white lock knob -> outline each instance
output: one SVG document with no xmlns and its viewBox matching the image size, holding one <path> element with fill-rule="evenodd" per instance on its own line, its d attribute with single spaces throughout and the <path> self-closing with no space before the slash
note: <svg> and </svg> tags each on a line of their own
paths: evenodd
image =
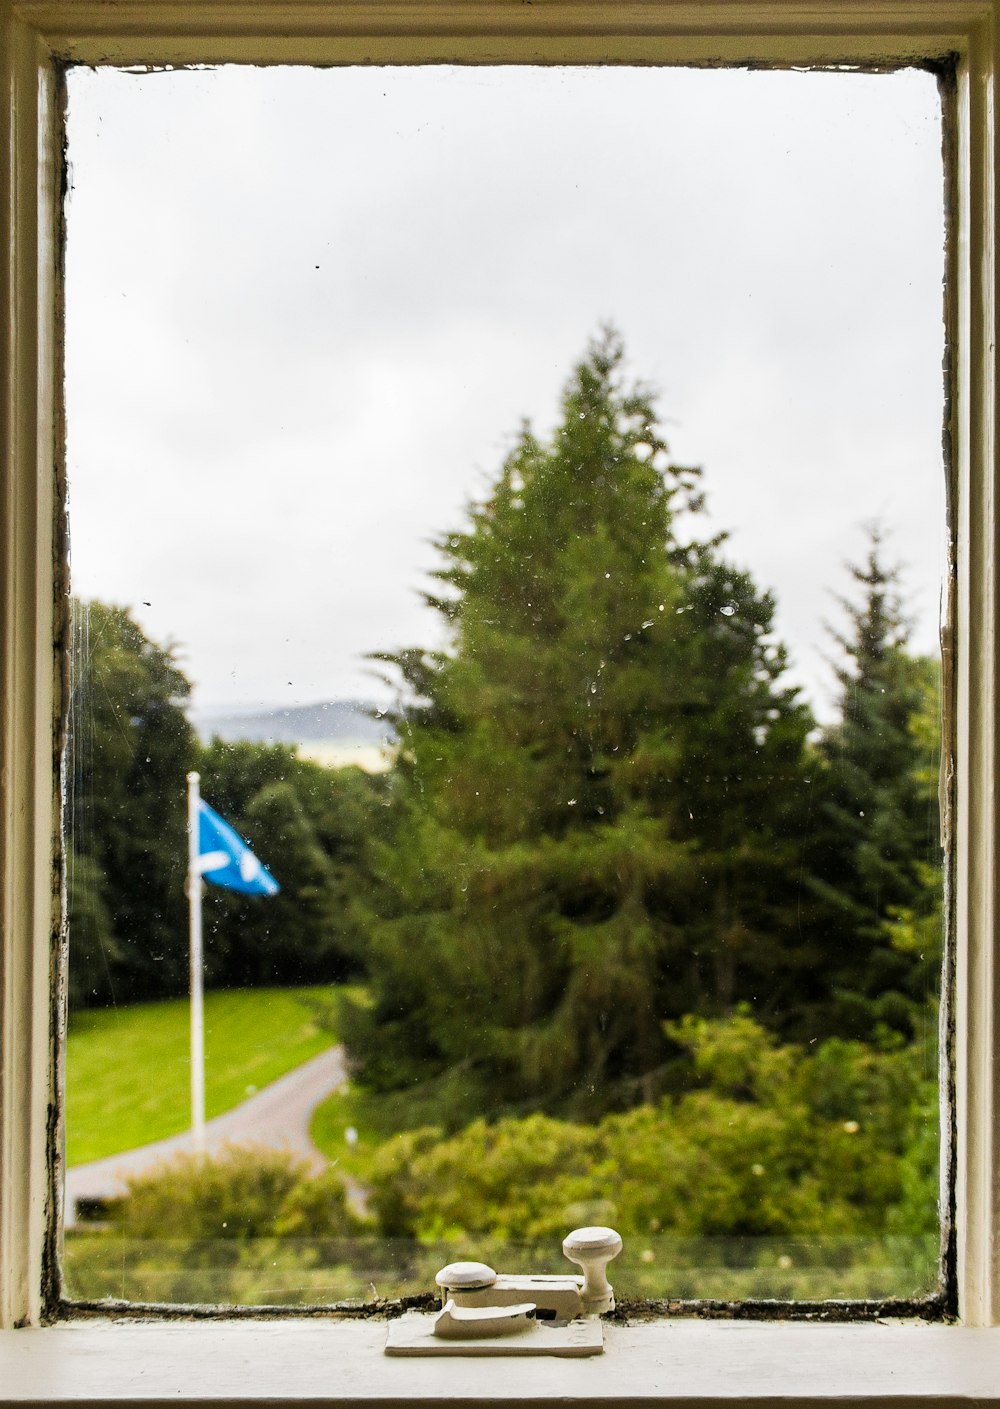
<svg viewBox="0 0 1000 1409">
<path fill-rule="evenodd" d="M 572 1231 L 563 1241 L 563 1254 L 583 1269 L 584 1282 L 581 1292 L 582 1311 L 586 1315 L 598 1314 L 615 1309 L 614 1294 L 606 1274 L 607 1264 L 621 1252 L 623 1245 L 621 1237 L 615 1230 L 604 1227 L 587 1227 Z"/>
<path fill-rule="evenodd" d="M 446 1301 L 451 1292 L 468 1292 L 492 1287 L 497 1281 L 497 1273 L 486 1264 L 469 1261 L 449 1263 L 436 1274 L 435 1281 Z"/>
</svg>

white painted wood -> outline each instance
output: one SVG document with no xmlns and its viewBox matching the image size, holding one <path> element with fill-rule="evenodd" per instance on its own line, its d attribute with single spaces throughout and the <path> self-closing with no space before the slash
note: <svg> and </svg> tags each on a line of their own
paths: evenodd
<svg viewBox="0 0 1000 1409">
<path fill-rule="evenodd" d="M 1000 977 L 996 959 L 998 912 L 997 711 L 998 650 L 997 395 L 997 16 L 995 11 L 971 33 L 968 60 L 959 79 L 957 242 L 953 251 L 958 355 L 958 386 L 953 428 L 957 452 L 957 574 L 955 890 L 954 930 L 955 986 L 956 1243 L 959 1307 L 963 1320 L 970 1325 L 994 1325 L 1000 1312 L 1000 1270 L 996 1242 L 1000 1208 L 997 1179 L 1000 1157 L 998 1073 L 995 1050 Z"/>
<path fill-rule="evenodd" d="M 97 1405 L 190 1406 L 322 1405 L 326 1407 L 427 1405 L 616 1406 L 626 1409 L 657 1405 L 686 1409 L 747 1405 L 759 1409 L 904 1409 L 1000 1409 L 1000 1331 L 911 1323 L 837 1325 L 679 1321 L 620 1326 L 605 1323 L 605 1354 L 586 1359 L 446 1357 L 415 1360 L 385 1356 L 386 1322 L 288 1321 L 281 1322 L 75 1323 L 48 1329 L 0 1333 L 0 1404 L 66 1409 Z"/>
<path fill-rule="evenodd" d="M 153 64 L 239 61 L 256 63 L 433 62 L 662 62 L 755 61 L 790 63 L 890 60 L 963 49 L 969 30 L 989 9 L 990 0 L 781 0 L 511 0 L 381 0 L 376 6 L 363 0 L 278 0 L 257 4 L 212 0 L 211 5 L 175 0 L 16 0 L 16 11 L 42 34 L 57 55 L 88 63 Z"/>
<path fill-rule="evenodd" d="M 54 1136 L 57 965 L 53 932 L 59 888 L 56 741 L 52 723 L 58 692 L 58 659 L 53 646 L 64 625 L 52 569 L 58 513 L 55 390 L 57 133 L 54 73 L 37 35 L 0 7 L 0 280 L 0 521 L 5 535 L 0 564 L 0 640 L 2 647 L 0 718 L 0 1229 L 0 1326 L 37 1321 L 41 1313 L 43 1270 L 50 1247 L 52 1201 L 47 1146 Z"/>
<path fill-rule="evenodd" d="M 62 629 L 62 598 L 52 588 L 60 499 L 57 445 L 61 421 L 56 391 L 55 178 L 59 139 L 53 56 L 94 63 L 538 61 L 841 63 L 959 55 L 961 66 L 956 170 L 959 198 L 952 322 L 960 343 L 952 433 L 958 450 L 956 719 L 955 922 L 956 1243 L 960 1310 L 969 1325 L 995 1322 L 1000 1314 L 1000 1072 L 994 1051 L 1000 1005 L 997 874 L 997 529 L 997 0 L 619 0 L 379 0 L 261 0 L 253 4 L 222 0 L 0 0 L 0 248 L 3 252 L 0 382 L 0 512 L 5 539 L 0 569 L 0 628 L 3 638 L 0 716 L 0 1319 L 5 1326 L 40 1319 L 50 1197 L 45 1151 L 52 1134 L 57 967 L 52 957 L 52 898 L 58 891 L 53 801 L 56 789 L 54 717 L 60 689 L 52 648 Z M 756 1379 L 753 1363 L 741 1368 L 746 1384 L 770 1385 L 771 1396 L 822 1400 L 833 1347 L 873 1346 L 864 1396 L 892 1394 L 908 1384 L 915 1399 L 969 1395 L 994 1403 L 1000 1372 L 984 1377 L 983 1346 L 995 1355 L 995 1337 L 952 1328 L 914 1330 L 911 1347 L 935 1345 L 942 1356 L 936 1369 L 919 1357 L 899 1363 L 894 1382 L 882 1373 L 901 1329 L 857 1328 L 880 1338 L 844 1341 L 842 1327 L 805 1328 L 821 1339 L 785 1339 L 786 1328 L 760 1327 L 740 1345 L 762 1355 L 812 1355 L 813 1374 L 803 1380 L 796 1362 L 780 1380 Z M 84 1347 L 101 1345 L 98 1399 L 121 1394 L 136 1329 L 80 1330 L 24 1333 L 3 1342 L 5 1355 L 29 1356 L 29 1346 L 49 1346 L 32 1365 L 33 1382 L 77 1398 L 99 1368 Z M 286 1325 L 253 1329 L 260 1345 L 308 1344 L 310 1360 L 370 1328 L 316 1325 L 293 1336 Z M 189 1398 L 215 1382 L 237 1383 L 225 1351 L 234 1333 L 194 1324 L 183 1331 L 196 1345 L 218 1347 L 218 1376 L 213 1380 L 210 1353 L 201 1356 L 202 1387 L 189 1383 Z M 707 1359 L 738 1328 L 703 1326 Z M 149 1329 L 154 1357 L 171 1344 L 172 1327 Z M 276 1402 L 289 1398 L 296 1376 L 272 1383 Z M 744 1384 L 722 1378 L 720 1394 L 736 1397 Z M 515 1380 L 502 1388 L 516 1395 L 528 1387 Z M 664 1352 L 681 1338 L 656 1342 Z M 407 1399 L 411 1385 L 390 1391 Z"/>
</svg>

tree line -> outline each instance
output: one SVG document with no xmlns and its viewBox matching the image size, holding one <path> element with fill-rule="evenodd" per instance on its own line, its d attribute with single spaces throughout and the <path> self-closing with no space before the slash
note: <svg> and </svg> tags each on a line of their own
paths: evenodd
<svg viewBox="0 0 1000 1409">
<path fill-rule="evenodd" d="M 293 747 L 250 742 L 202 744 L 185 713 L 191 689 L 172 648 L 148 640 L 127 609 L 95 601 L 74 604 L 74 677 L 71 697 L 67 808 L 67 868 L 70 947 L 69 998 L 71 1009 L 180 995 L 188 987 L 186 773 L 200 771 L 204 799 L 226 817 L 280 880 L 281 891 L 267 902 L 212 888 L 204 908 L 206 982 L 215 987 L 290 985 L 339 980 L 356 970 L 363 947 L 357 932 L 357 895 L 367 883 L 366 855 L 379 827 L 383 781 L 354 769 L 332 771 L 298 755 Z"/>
<path fill-rule="evenodd" d="M 860 1041 L 888 1050 L 910 1043 L 932 1013 L 940 964 L 941 860 L 937 791 L 938 667 L 911 651 L 899 583 L 877 529 L 843 599 L 845 627 L 834 643 L 840 699 L 836 722 L 821 728 L 787 675 L 787 653 L 774 632 L 774 600 L 729 558 L 724 536 L 706 532 L 700 471 L 672 464 L 648 392 L 625 383 L 621 342 L 610 332 L 597 339 L 567 382 L 558 429 L 545 441 L 525 426 L 487 495 L 437 545 L 440 563 L 428 601 L 446 621 L 447 645 L 379 657 L 400 684 L 397 758 L 385 776 L 322 768 L 277 745 L 198 743 L 184 712 L 190 689 L 172 649 L 149 642 L 126 610 L 93 603 L 78 613 L 69 867 L 72 1003 L 100 1003 L 179 993 L 186 987 L 184 772 L 198 767 L 206 799 L 232 821 L 283 884 L 280 896 L 264 904 L 215 893 L 205 949 L 208 982 L 243 985 L 363 977 L 365 997 L 344 1001 L 336 1021 L 363 1081 L 444 1127 L 532 1111 L 587 1121 L 689 1089 L 694 1077 L 679 1023 L 745 1012 L 784 1044 Z"/>
<path fill-rule="evenodd" d="M 898 584 L 874 528 L 866 561 L 854 568 L 838 648 L 839 718 L 822 730 L 786 676 L 787 656 L 773 629 L 774 600 L 727 557 L 725 537 L 698 533 L 704 505 L 699 472 L 672 464 L 648 393 L 623 383 L 621 342 L 610 333 L 594 344 L 565 387 L 560 426 L 546 443 L 525 427 L 486 499 L 471 506 L 465 527 L 438 539 L 437 589 L 427 599 L 447 621 L 448 643 L 442 651 L 410 650 L 385 658 L 404 680 L 408 702 L 396 718 L 401 750 L 390 783 L 391 833 L 372 848 L 375 884 L 366 904 L 368 999 L 344 1004 L 341 1027 L 369 1085 L 427 1099 L 432 1118 L 455 1126 L 475 1115 L 543 1110 L 586 1120 L 685 1086 L 689 1064 L 668 1026 L 687 1015 L 714 1017 L 744 1008 L 785 1041 L 810 1044 L 832 1036 L 889 1046 L 910 1041 L 932 1009 L 940 958 L 941 849 L 937 798 L 938 688 L 936 664 L 911 654 Z"/>
</svg>

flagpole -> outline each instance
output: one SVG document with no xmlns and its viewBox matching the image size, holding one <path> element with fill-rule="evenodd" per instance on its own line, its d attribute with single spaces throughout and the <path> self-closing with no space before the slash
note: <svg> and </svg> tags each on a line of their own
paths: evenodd
<svg viewBox="0 0 1000 1409">
<path fill-rule="evenodd" d="M 190 987 L 191 1122 L 194 1152 L 203 1155 L 205 1148 L 204 1033 L 203 1002 L 202 879 L 199 864 L 199 826 L 200 776 L 196 771 L 187 774 L 188 792 L 188 868 Z"/>
</svg>

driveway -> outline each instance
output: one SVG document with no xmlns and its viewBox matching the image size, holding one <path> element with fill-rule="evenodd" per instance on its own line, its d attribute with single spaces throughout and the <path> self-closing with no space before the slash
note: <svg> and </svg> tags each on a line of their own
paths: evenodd
<svg viewBox="0 0 1000 1409">
<path fill-rule="evenodd" d="M 230 1145 L 286 1150 L 319 1170 L 328 1162 L 308 1138 L 311 1113 L 324 1098 L 347 1081 L 343 1049 L 336 1045 L 283 1076 L 238 1106 L 205 1124 L 206 1150 L 211 1155 Z M 125 1192 L 125 1180 L 177 1155 L 193 1152 L 191 1132 L 187 1132 L 67 1170 L 65 1185 L 65 1227 L 74 1226 L 78 1199 L 113 1198 Z"/>
</svg>

